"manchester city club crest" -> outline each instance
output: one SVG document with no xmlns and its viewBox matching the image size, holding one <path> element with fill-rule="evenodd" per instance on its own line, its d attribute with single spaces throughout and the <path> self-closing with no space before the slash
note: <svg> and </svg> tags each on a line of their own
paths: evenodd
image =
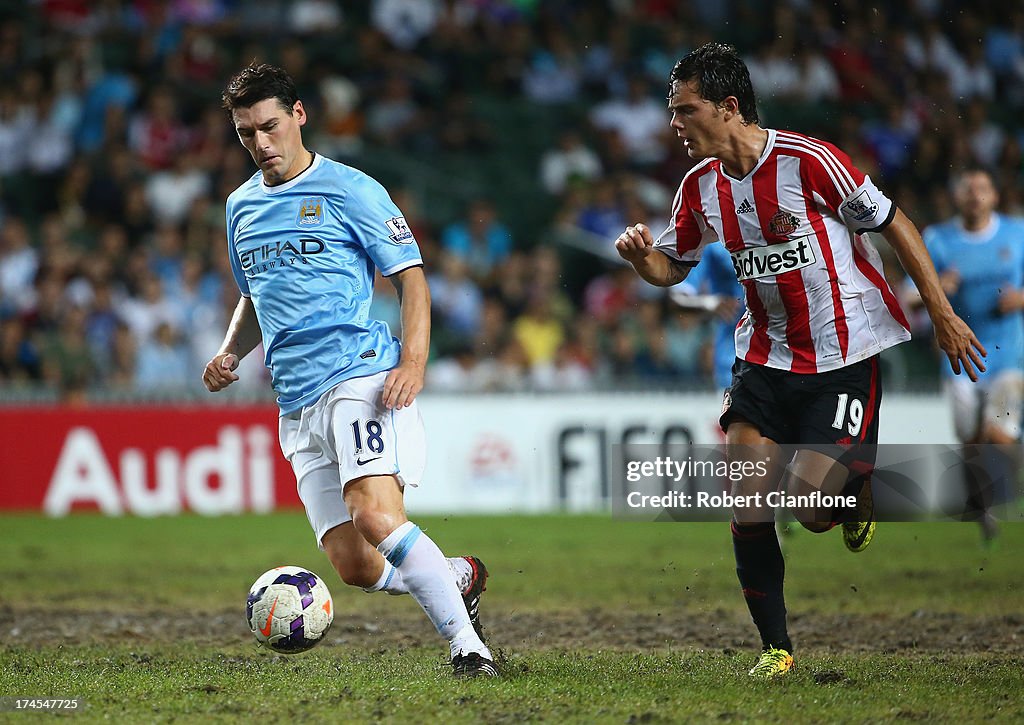
<svg viewBox="0 0 1024 725">
<path fill-rule="evenodd" d="M 322 226 L 324 219 L 323 213 L 325 201 L 324 197 L 319 196 L 315 197 L 306 197 L 301 200 L 297 217 L 297 225 L 300 227 L 309 227 Z"/>
</svg>

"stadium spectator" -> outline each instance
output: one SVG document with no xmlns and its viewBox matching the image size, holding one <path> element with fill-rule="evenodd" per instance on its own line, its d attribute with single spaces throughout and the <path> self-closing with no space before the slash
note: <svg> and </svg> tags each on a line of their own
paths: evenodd
<svg viewBox="0 0 1024 725">
<path fill-rule="evenodd" d="M 625 224 L 625 212 L 623 200 L 614 179 L 608 178 L 601 178 L 588 188 L 589 193 L 587 202 L 579 211 L 576 223 L 578 227 L 594 236 L 597 242 L 612 239 Z"/>
<path fill-rule="evenodd" d="M 122 323 L 116 311 L 115 293 L 113 285 L 108 279 L 100 279 L 92 287 L 92 295 L 84 323 L 84 327 L 91 354 L 101 372 L 110 368 L 113 360 L 115 337 L 117 329 Z"/>
<path fill-rule="evenodd" d="M 179 390 L 188 386 L 190 376 L 188 349 L 182 340 L 178 331 L 165 321 L 161 321 L 157 326 L 150 341 L 139 348 L 136 361 L 135 387 L 143 391 L 164 390 Z"/>
<path fill-rule="evenodd" d="M 559 28 L 549 28 L 542 46 L 535 49 L 523 74 L 523 95 L 529 100 L 537 103 L 564 104 L 573 101 L 578 95 L 581 83 L 580 62 L 568 36 Z"/>
<path fill-rule="evenodd" d="M 443 127 L 439 132 L 439 140 L 442 149 L 452 152 L 475 153 L 486 152 L 494 146 L 495 133 L 491 126 L 475 112 L 471 99 L 466 93 L 456 90 L 446 96 L 441 115 L 444 119 Z"/>
<path fill-rule="evenodd" d="M 554 392 L 581 392 L 590 389 L 593 383 L 591 371 L 575 357 L 573 349 L 568 342 L 563 342 L 558 348 L 552 360 L 532 366 L 530 373 L 530 386 L 535 390 Z"/>
<path fill-rule="evenodd" d="M 343 20 L 343 14 L 339 4 L 330 0 L 296 0 L 289 9 L 288 15 L 291 30 L 301 36 L 308 36 L 325 35 L 338 32 Z"/>
<path fill-rule="evenodd" d="M 968 103 L 964 115 L 964 126 L 963 131 L 971 152 L 974 162 L 983 166 L 988 169 L 994 169 L 1005 141 L 1005 134 L 999 126 L 989 120 L 987 106 L 979 99 L 974 99 Z"/>
<path fill-rule="evenodd" d="M 0 382 L 7 386 L 21 386 L 37 380 L 41 377 L 41 363 L 38 351 L 28 337 L 25 326 L 21 319 L 15 316 L 0 317 Z"/>
<path fill-rule="evenodd" d="M 49 331 L 43 338 L 42 347 L 42 370 L 44 379 L 64 398 L 78 398 L 95 380 L 98 373 L 98 367 L 93 357 L 85 333 L 86 312 L 82 307 L 72 306 L 64 310 L 57 329 Z"/>
<path fill-rule="evenodd" d="M 122 301 L 118 314 L 124 321 L 140 345 L 148 344 L 161 324 L 165 324 L 174 329 L 182 329 L 184 320 L 184 308 L 182 301 L 173 299 L 165 294 L 165 287 L 160 277 L 151 271 L 145 270 L 138 281 L 139 288 L 137 297 L 130 297 Z"/>
<path fill-rule="evenodd" d="M 902 105 L 894 102 L 886 106 L 884 117 L 875 122 L 870 122 L 864 126 L 863 132 L 865 141 L 879 165 L 882 177 L 887 180 L 893 180 L 899 177 L 910 163 L 912 149 L 916 134 L 914 129 L 908 122 Z"/>
<path fill-rule="evenodd" d="M 150 175 L 146 187 L 146 199 L 157 223 L 167 225 L 178 225 L 183 222 L 193 203 L 208 193 L 210 184 L 206 174 L 191 154 L 186 154 L 183 149 L 175 157 L 169 167 Z"/>
<path fill-rule="evenodd" d="M 522 315 L 513 320 L 511 328 L 513 336 L 520 344 L 526 356 L 527 363 L 531 368 L 552 363 L 557 352 L 565 340 L 565 329 L 563 324 L 554 313 L 552 296 L 543 290 L 536 290 L 531 295 L 526 309 Z"/>
<path fill-rule="evenodd" d="M 436 0 L 371 0 L 370 16 L 373 26 L 382 33 L 397 48 L 403 50 L 412 50 L 426 37 L 431 33 L 438 21 L 440 14 L 440 3 Z"/>
<path fill-rule="evenodd" d="M 28 228 L 20 218 L 11 216 L 3 220 L 3 225 L 0 229 L 0 315 L 6 310 L 12 312 L 22 312 L 30 306 L 33 295 L 33 286 L 39 265 L 39 255 L 36 249 L 31 246 Z"/>
<path fill-rule="evenodd" d="M 129 138 L 131 147 L 143 165 L 152 171 L 170 169 L 188 144 L 187 129 L 180 121 L 177 101 L 172 90 L 166 87 L 154 87 L 150 92 L 145 111 L 135 116 L 130 123 Z"/>
<path fill-rule="evenodd" d="M 488 277 L 494 268 L 505 260 L 513 249 L 512 235 L 508 229 L 498 218 L 496 208 L 490 200 L 483 198 L 477 198 L 467 207 L 463 220 L 451 224 L 442 231 L 441 244 L 444 250 L 459 257 L 467 264 L 472 275 L 476 280 L 481 281 Z"/>
<path fill-rule="evenodd" d="M 394 72 L 387 77 L 379 95 L 374 97 L 366 112 L 366 126 L 371 138 L 378 142 L 410 150 L 423 144 L 423 133 L 427 119 L 425 113 L 414 97 L 409 79 Z"/>
<path fill-rule="evenodd" d="M 764 44 L 754 56 L 747 61 L 754 87 L 760 89 L 765 98 L 776 100 L 787 100 L 796 97 L 800 92 L 800 68 L 795 60 L 791 40 L 785 40 L 780 37 L 770 43 Z"/>
<path fill-rule="evenodd" d="M 627 94 L 623 97 L 614 97 L 596 106 L 590 114 L 590 119 L 595 128 L 615 135 L 621 140 L 632 163 L 640 167 L 649 167 L 663 160 L 667 155 L 664 104 L 651 97 L 649 85 L 643 76 L 634 76 L 629 80 Z"/>
<path fill-rule="evenodd" d="M 493 376 L 487 365 L 482 363 L 467 341 L 451 346 L 448 355 L 432 364 L 427 370 L 425 390 L 440 393 L 461 393 L 484 392 L 490 389 Z"/>
<path fill-rule="evenodd" d="M 584 144 L 578 132 L 569 129 L 560 135 L 558 146 L 545 152 L 541 158 L 540 175 L 542 185 L 548 193 L 558 196 L 564 192 L 569 185 L 592 181 L 601 175 L 601 161 L 596 153 Z"/>
<path fill-rule="evenodd" d="M 831 65 L 824 56 L 811 44 L 803 42 L 797 42 L 794 49 L 798 76 L 799 76 L 794 95 L 801 101 L 808 104 L 815 104 L 825 101 L 836 101 L 841 93 L 838 79 Z"/>
<path fill-rule="evenodd" d="M 444 336 L 459 340 L 471 338 L 477 333 L 481 320 L 483 305 L 483 296 L 480 289 L 469 276 L 467 264 L 463 258 L 447 251 L 442 256 L 436 271 L 428 275 L 430 286 L 433 312 L 438 318 L 440 331 Z"/>
</svg>

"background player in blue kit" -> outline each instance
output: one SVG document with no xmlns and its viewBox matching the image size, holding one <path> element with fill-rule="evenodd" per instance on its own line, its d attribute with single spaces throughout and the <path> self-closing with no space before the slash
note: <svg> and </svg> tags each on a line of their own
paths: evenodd
<svg viewBox="0 0 1024 725">
<path fill-rule="evenodd" d="M 714 385 L 721 391 L 726 389 L 732 384 L 732 371 L 736 358 L 734 338 L 736 325 L 744 313 L 743 297 L 744 293 L 735 273 L 730 252 L 722 245 L 710 245 L 705 249 L 701 264 L 696 266 L 685 281 L 672 291 L 672 300 L 682 306 L 687 306 L 687 298 L 694 295 L 716 297 L 714 311 L 715 315 L 713 337 L 713 367 Z"/>
<path fill-rule="evenodd" d="M 382 186 L 364 173 L 306 150 L 300 132 L 308 117 L 291 78 L 280 67 L 252 63 L 231 80 L 222 97 L 239 138 L 261 170 L 229 195 L 226 206 L 229 259 L 241 296 L 221 348 L 204 369 L 204 384 L 213 393 L 238 380 L 233 368 L 262 340 L 280 408 L 280 445 L 295 472 L 299 494 L 318 541 L 344 582 L 369 590 L 412 594 L 449 645 L 455 676 L 497 676 L 497 669 L 479 633 L 478 604 L 488 574 L 474 556 L 447 561 L 435 543 L 405 516 L 403 486 L 418 485 L 425 463 L 424 428 L 415 400 L 423 385 L 430 333 L 430 299 L 418 246 L 404 218 Z M 394 282 L 401 301 L 402 342 L 392 336 L 387 324 L 369 317 L 375 268 Z"/>
<path fill-rule="evenodd" d="M 1024 286 L 1024 222 L 995 212 L 999 196 L 989 171 L 979 168 L 963 171 L 954 182 L 954 197 L 959 216 L 930 227 L 924 232 L 924 239 L 954 310 L 971 326 L 988 352 L 986 371 L 976 386 L 945 370 L 945 387 L 952 401 L 956 436 L 964 444 L 1014 444 L 1021 438 L 1021 407 L 1024 402 Z M 989 510 L 993 493 L 991 479 L 979 480 L 975 472 L 967 471 L 969 514 L 978 517 L 987 541 L 996 535 L 996 523 Z"/>
</svg>

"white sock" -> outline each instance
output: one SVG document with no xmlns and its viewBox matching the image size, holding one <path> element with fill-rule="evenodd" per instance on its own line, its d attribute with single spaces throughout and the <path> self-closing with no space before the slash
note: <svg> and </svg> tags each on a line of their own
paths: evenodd
<svg viewBox="0 0 1024 725">
<path fill-rule="evenodd" d="M 458 589 L 461 593 L 468 587 L 474 571 L 472 565 L 463 557 L 452 557 L 447 559 L 448 565 L 454 575 Z"/>
<path fill-rule="evenodd" d="M 385 538 L 377 547 L 380 552 L 402 577 L 402 581 L 410 593 L 423 609 L 439 633 L 450 643 L 453 655 L 459 653 L 477 652 L 490 659 L 490 652 L 473 630 L 465 605 L 451 570 L 443 554 L 433 541 L 411 522 L 407 521 Z"/>
<path fill-rule="evenodd" d="M 372 586 L 363 588 L 364 592 L 371 593 L 379 591 L 384 591 L 390 594 L 403 594 L 409 592 L 402 583 L 401 576 L 398 571 L 385 558 L 382 574 L 376 583 Z"/>
<path fill-rule="evenodd" d="M 362 589 L 368 593 L 383 591 L 392 595 L 400 595 L 409 593 L 409 589 L 405 584 L 401 574 L 390 562 L 385 559 L 383 572 L 377 583 L 372 586 Z M 460 592 L 465 590 L 473 573 L 473 568 L 464 557 L 451 557 L 446 559 L 448 566 L 456 580 L 456 584 Z"/>
</svg>

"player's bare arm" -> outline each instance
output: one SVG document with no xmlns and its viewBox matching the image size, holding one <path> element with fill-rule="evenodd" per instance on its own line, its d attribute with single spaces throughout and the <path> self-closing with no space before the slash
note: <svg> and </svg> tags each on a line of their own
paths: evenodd
<svg viewBox="0 0 1024 725">
<path fill-rule="evenodd" d="M 401 409 L 410 405 L 423 387 L 425 370 L 429 349 L 430 325 L 430 293 L 422 267 L 417 266 L 402 271 L 389 278 L 395 286 L 401 303 L 402 343 L 400 363 L 388 373 L 383 390 L 383 404 L 389 409 Z"/>
<path fill-rule="evenodd" d="M 240 361 L 258 345 L 261 339 L 261 332 L 251 299 L 242 296 L 237 305 L 220 350 L 206 365 L 203 375 L 203 381 L 209 392 L 218 392 L 240 378 L 234 372 Z"/>
<path fill-rule="evenodd" d="M 968 325 L 955 314 L 944 292 L 942 284 L 922 239 L 915 225 L 901 210 L 897 209 L 893 221 L 882 231 L 883 235 L 896 252 L 902 265 L 917 287 L 924 305 L 932 321 L 938 345 L 948 357 L 952 370 L 957 374 L 961 374 L 961 365 L 971 381 L 977 381 L 979 372 L 986 371 L 982 358 L 987 352 Z"/>
<path fill-rule="evenodd" d="M 690 268 L 676 262 L 663 253 L 654 249 L 654 239 L 648 227 L 643 224 L 627 227 L 615 242 L 616 250 L 623 259 L 629 262 L 643 279 L 654 286 L 669 287 L 681 282 L 689 275 Z"/>
</svg>

